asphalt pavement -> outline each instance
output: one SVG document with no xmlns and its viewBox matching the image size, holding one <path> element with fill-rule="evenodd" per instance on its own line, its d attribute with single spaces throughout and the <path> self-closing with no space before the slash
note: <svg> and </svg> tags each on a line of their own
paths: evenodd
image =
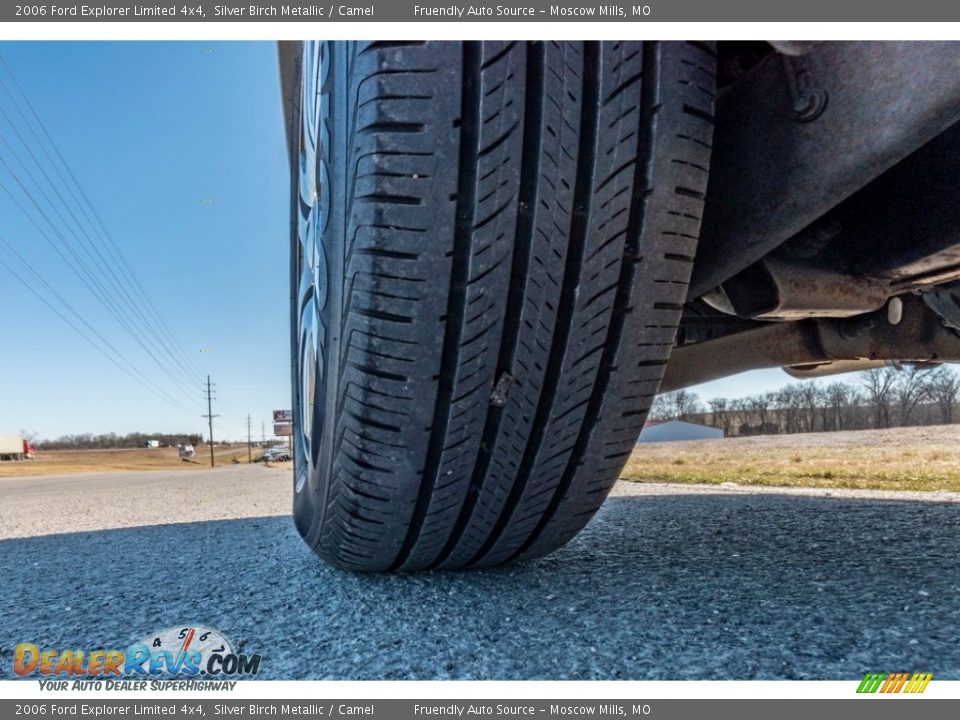
<svg viewBox="0 0 960 720">
<path fill-rule="evenodd" d="M 387 576 L 350 574 L 325 565 L 301 543 L 289 517 L 289 472 L 254 466 L 202 470 L 0 480 L 0 572 L 4 597 L 0 612 L 0 678 L 12 677 L 12 647 L 21 642 L 68 648 L 122 647 L 162 628 L 194 623 L 218 629 L 244 652 L 262 654 L 262 679 L 859 679 L 865 672 L 926 671 L 941 679 L 960 679 L 960 504 L 955 496 L 882 495 L 621 484 L 586 531 L 564 549 L 539 561 L 489 571 Z"/>
</svg>

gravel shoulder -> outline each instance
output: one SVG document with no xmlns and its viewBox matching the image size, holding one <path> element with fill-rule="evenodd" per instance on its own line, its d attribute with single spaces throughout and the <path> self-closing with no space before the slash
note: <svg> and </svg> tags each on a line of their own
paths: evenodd
<svg viewBox="0 0 960 720">
<path fill-rule="evenodd" d="M 0 478 L 0 539 L 134 527 L 290 514 L 291 502 L 290 472 L 260 464 L 188 470 L 94 473 Z"/>
</svg>

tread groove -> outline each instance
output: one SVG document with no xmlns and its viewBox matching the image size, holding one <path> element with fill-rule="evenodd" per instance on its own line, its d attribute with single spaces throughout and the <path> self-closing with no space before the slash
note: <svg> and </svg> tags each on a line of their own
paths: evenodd
<svg viewBox="0 0 960 720">
<path fill-rule="evenodd" d="M 461 134 L 458 173 L 457 204 L 451 278 L 443 339 L 442 364 L 428 448 L 413 515 L 400 550 L 388 569 L 395 570 L 402 567 L 414 547 L 427 514 L 443 453 L 453 394 L 455 374 L 459 362 L 460 338 L 465 307 L 473 221 L 473 207 L 476 194 L 477 148 L 479 140 L 479 124 L 474 120 L 480 116 L 481 92 L 480 45 L 474 42 L 466 42 L 463 47 L 463 74 L 461 92 Z"/>
<path fill-rule="evenodd" d="M 596 43 L 586 43 L 584 49 L 580 144 L 574 194 L 574 219 L 570 235 L 570 244 L 565 265 L 560 306 L 557 315 L 557 329 L 554 333 L 542 390 L 527 445 L 507 501 L 486 541 L 466 565 L 471 566 L 483 559 L 501 537 L 524 490 L 542 441 L 551 410 L 558 393 L 565 345 L 570 333 L 576 296 L 575 290 L 580 273 L 588 227 L 589 208 L 595 172 L 596 139 L 599 117 L 599 49 Z"/>
<path fill-rule="evenodd" d="M 637 265 L 628 259 L 640 256 L 640 241 L 645 219 L 644 207 L 646 196 L 640 195 L 631 202 L 624 254 L 614 305 L 614 309 L 585 416 L 561 478 L 545 511 L 528 537 L 512 555 L 510 561 L 520 557 L 540 538 L 542 532 L 550 523 L 585 456 L 590 435 L 598 419 L 619 348 L 622 341 L 625 322 L 629 309 L 630 294 L 634 283 Z M 650 120 L 656 112 L 656 81 L 644 83 L 641 89 L 641 105 L 639 115 L 639 138 L 634 188 L 646 187 L 645 177 L 648 163 L 652 161 L 653 143 Z M 645 77 L 656 79 L 659 74 L 659 55 L 656 43 L 646 42 L 643 49 L 643 64 Z"/>
<path fill-rule="evenodd" d="M 527 57 L 525 97 L 525 115 L 522 139 L 524 150 L 522 159 L 516 232 L 504 324 L 497 364 L 496 378 L 512 371 L 520 332 L 520 320 L 522 308 L 525 301 L 524 290 L 529 264 L 533 231 L 534 200 L 537 195 L 540 172 L 539 155 L 542 144 L 541 129 L 544 94 L 544 64 L 545 48 L 542 43 L 527 43 Z M 460 543 L 472 514 L 491 463 L 491 450 L 499 432 L 504 410 L 503 406 L 488 406 L 478 457 L 472 473 L 466 496 L 450 537 L 431 567 L 440 566 Z"/>
</svg>

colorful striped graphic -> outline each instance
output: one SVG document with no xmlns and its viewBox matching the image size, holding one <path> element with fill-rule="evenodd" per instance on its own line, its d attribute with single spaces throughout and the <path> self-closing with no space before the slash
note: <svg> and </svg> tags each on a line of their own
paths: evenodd
<svg viewBox="0 0 960 720">
<path fill-rule="evenodd" d="M 867 672 L 856 691 L 856 693 L 909 693 L 914 694 L 923 693 L 932 678 L 932 673 L 887 673 L 871 673 Z"/>
</svg>

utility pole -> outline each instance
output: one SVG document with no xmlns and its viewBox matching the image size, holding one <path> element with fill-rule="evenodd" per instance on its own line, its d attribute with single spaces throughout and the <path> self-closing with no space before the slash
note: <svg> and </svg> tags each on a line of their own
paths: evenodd
<svg viewBox="0 0 960 720">
<path fill-rule="evenodd" d="M 265 423 L 263 420 L 261 423 L 261 428 L 262 442 L 265 446 Z"/>
<path fill-rule="evenodd" d="M 212 407 L 213 391 L 209 374 L 207 377 L 206 390 L 206 396 L 208 407 L 208 412 L 205 416 L 208 420 L 209 435 L 210 455 L 210 461 L 211 467 L 214 467 L 214 451 L 213 430 L 212 419 L 219 416 L 212 414 Z"/>
<path fill-rule="evenodd" d="M 251 417 L 248 412 L 247 421 L 247 433 L 248 455 L 248 464 L 252 463 L 252 452 L 251 429 Z"/>
</svg>

